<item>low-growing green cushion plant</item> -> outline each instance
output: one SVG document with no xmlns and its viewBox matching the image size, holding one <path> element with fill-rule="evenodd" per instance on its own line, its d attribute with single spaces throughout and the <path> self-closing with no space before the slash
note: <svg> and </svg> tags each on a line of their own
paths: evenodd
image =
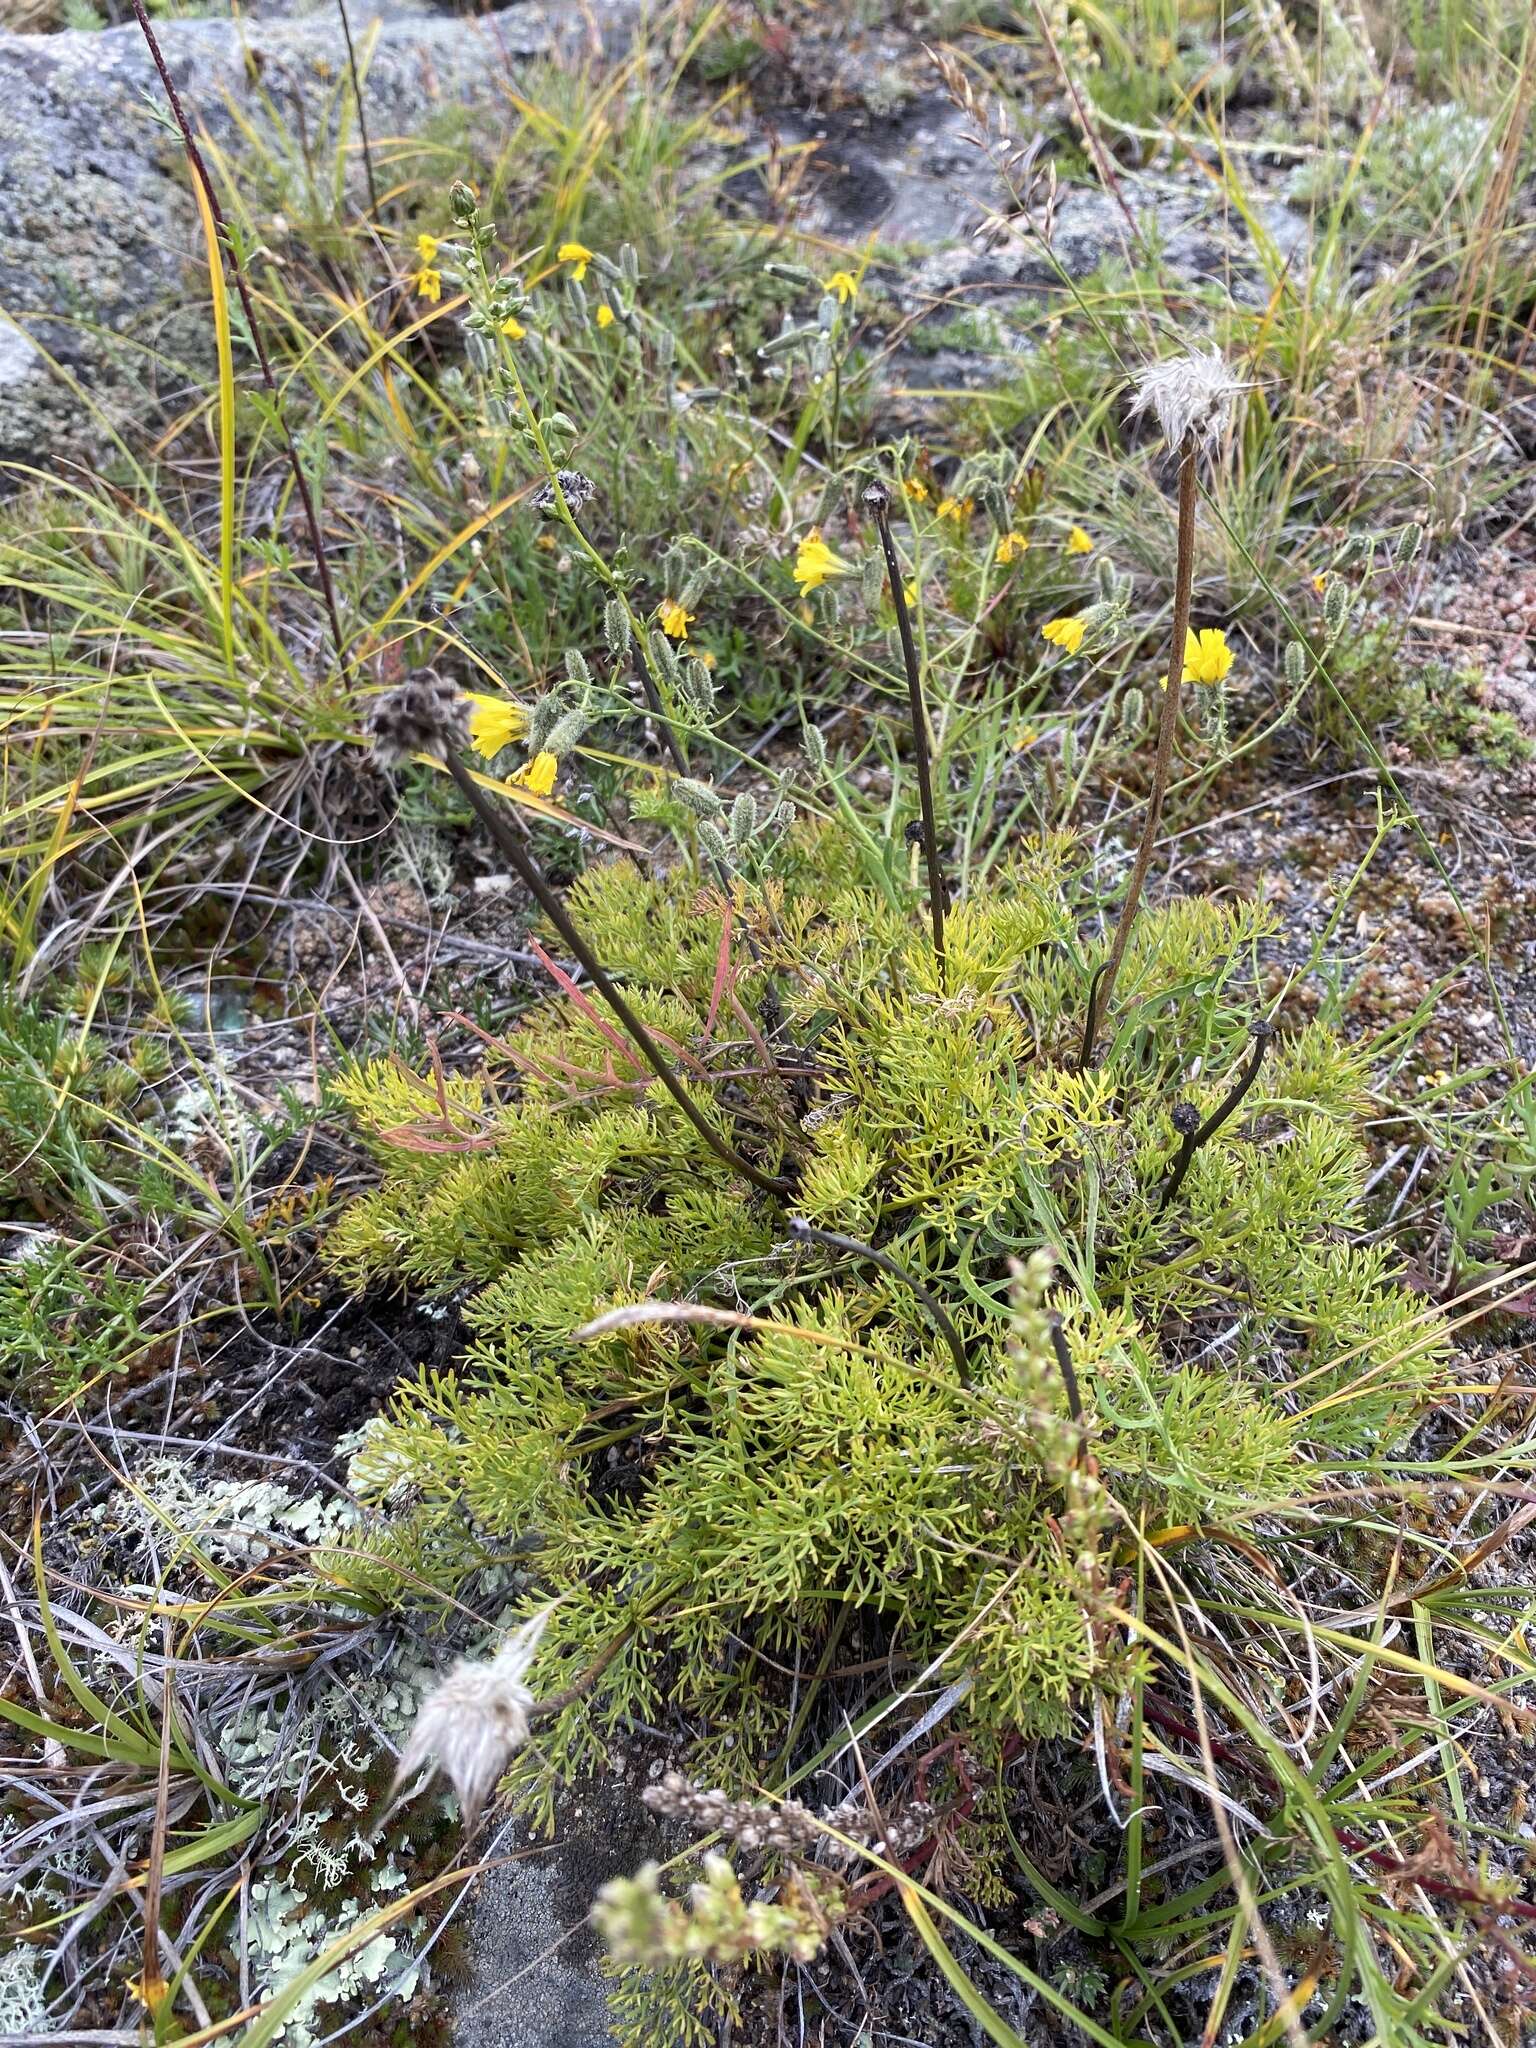
<svg viewBox="0 0 1536 2048">
<path fill-rule="evenodd" d="M 620 862 L 591 869 L 571 891 L 571 911 L 731 1145 L 787 1185 L 781 1200 L 754 1189 L 700 1140 L 586 991 L 558 987 L 468 1074 L 417 1077 L 392 1060 L 352 1068 L 339 1087 L 377 1147 L 381 1178 L 332 1233 L 331 1256 L 347 1275 L 473 1291 L 466 1311 L 475 1343 L 461 1370 L 404 1387 L 361 1465 L 395 1509 L 386 1540 L 399 1564 L 447 1583 L 518 1539 L 553 1610 L 534 1676 L 539 1696 L 571 1695 L 514 1770 L 539 1805 L 561 1776 L 597 1766 L 610 1733 L 669 1702 L 702 1731 L 696 1763 L 717 1781 L 762 1784 L 795 1731 L 796 1694 L 781 1668 L 814 1662 L 853 1613 L 901 1659 L 969 1679 L 969 1740 L 996 1756 L 1009 1738 L 1062 1732 L 1095 1690 L 1117 1696 L 1145 1653 L 1108 1614 L 1114 1579 L 1141 1535 L 1244 1525 L 1314 1485 L 1318 1457 L 1379 1447 L 1402 1432 L 1437 1376 L 1445 1340 L 1379 1248 L 1354 1249 L 1365 1184 L 1359 1057 L 1317 1024 L 1250 1051 L 1263 905 L 1190 899 L 1141 916 L 1121 976 L 1117 1027 L 1099 1064 L 1079 1058 L 1088 980 L 1069 840 L 1029 843 L 950 912 L 943 974 L 898 853 L 835 826 L 798 825 L 769 879 L 721 887 Z M 1207 1116 L 1252 1066 L 1254 1084 L 1166 1201 L 1180 1102 Z"/>
</svg>

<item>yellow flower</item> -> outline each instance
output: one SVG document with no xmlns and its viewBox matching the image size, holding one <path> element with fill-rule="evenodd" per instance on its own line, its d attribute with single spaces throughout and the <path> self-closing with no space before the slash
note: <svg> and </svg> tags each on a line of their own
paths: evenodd
<svg viewBox="0 0 1536 2048">
<path fill-rule="evenodd" d="M 562 263 L 570 263 L 573 267 L 573 277 L 578 283 L 584 279 L 589 264 L 593 258 L 594 252 L 578 241 L 568 241 L 561 244 L 557 252 L 557 260 Z"/>
<path fill-rule="evenodd" d="M 1223 629 L 1213 628 L 1189 634 L 1186 641 L 1184 679 L 1203 684 L 1212 685 L 1223 681 L 1233 666 L 1234 656 L 1228 646 Z"/>
<path fill-rule="evenodd" d="M 1074 655 L 1079 651 L 1086 632 L 1086 622 L 1083 617 L 1074 615 L 1056 618 L 1046 623 L 1042 630 L 1042 635 L 1049 643 L 1061 647 L 1068 655 Z"/>
<path fill-rule="evenodd" d="M 547 798 L 552 794 L 558 770 L 558 757 L 550 751 L 542 751 L 510 778 L 511 783 L 525 788 L 538 797 Z"/>
<path fill-rule="evenodd" d="M 501 332 L 514 342 L 519 341 L 525 337 L 527 330 L 523 323 L 514 316 L 509 316 L 501 323 Z"/>
<path fill-rule="evenodd" d="M 1028 538 L 1014 530 L 1010 530 L 999 539 L 996 551 L 996 560 L 1002 564 L 1007 564 L 1028 549 L 1030 544 Z"/>
<path fill-rule="evenodd" d="M 916 580 L 903 585 L 903 596 L 909 611 L 916 609 L 919 601 L 919 587 Z"/>
<path fill-rule="evenodd" d="M 1312 576 L 1311 581 L 1314 592 L 1320 595 L 1325 591 L 1328 580 L 1327 571 L 1319 571 Z"/>
<path fill-rule="evenodd" d="M 527 718 L 523 708 L 507 698 L 471 693 L 470 742 L 474 751 L 487 760 L 492 759 L 526 728 Z"/>
<path fill-rule="evenodd" d="M 913 477 L 904 481 L 903 489 L 907 497 L 916 502 L 926 502 L 930 496 L 928 485 L 919 478 Z"/>
<path fill-rule="evenodd" d="M 598 306 L 595 317 L 598 329 L 605 329 L 614 323 L 615 316 L 611 307 L 605 302 Z"/>
<path fill-rule="evenodd" d="M 951 496 L 944 496 L 940 501 L 936 509 L 937 519 L 948 519 L 960 525 L 969 517 L 975 501 L 970 497 L 962 499 Z"/>
<path fill-rule="evenodd" d="M 1076 554 L 1085 554 L 1093 551 L 1094 541 L 1081 526 L 1073 525 L 1070 530 L 1065 544 L 1068 552 Z"/>
<path fill-rule="evenodd" d="M 798 542 L 792 574 L 803 593 L 808 593 L 833 576 L 849 573 L 849 566 L 823 541 L 819 528 L 814 528 Z"/>
<path fill-rule="evenodd" d="M 1233 665 L 1234 656 L 1227 644 L 1223 629 L 1215 628 L 1187 632 L 1182 682 L 1214 686 L 1224 680 Z M 1165 673 L 1159 680 L 1160 687 L 1167 689 L 1168 678 Z"/>
<path fill-rule="evenodd" d="M 414 275 L 414 281 L 417 297 L 434 304 L 440 301 L 442 286 L 442 275 L 439 270 L 432 268 L 423 268 Z"/>
<path fill-rule="evenodd" d="M 824 290 L 835 293 L 840 303 L 846 304 L 856 296 L 857 283 L 852 274 L 845 270 L 837 270 L 824 281 Z"/>
<path fill-rule="evenodd" d="M 688 610 L 680 600 L 667 598 L 659 605 L 657 616 L 664 633 L 675 640 L 686 641 L 688 637 L 688 625 L 696 615 Z"/>
</svg>

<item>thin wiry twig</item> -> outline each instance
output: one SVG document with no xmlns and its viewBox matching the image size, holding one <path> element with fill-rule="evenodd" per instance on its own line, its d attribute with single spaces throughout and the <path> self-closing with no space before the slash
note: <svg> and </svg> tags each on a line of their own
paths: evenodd
<svg viewBox="0 0 1536 2048">
<path fill-rule="evenodd" d="M 372 216 L 376 219 L 380 212 L 380 202 L 376 183 L 362 92 L 348 13 L 345 0 L 336 0 L 346 47 L 352 95 L 357 116 Z"/>
</svg>

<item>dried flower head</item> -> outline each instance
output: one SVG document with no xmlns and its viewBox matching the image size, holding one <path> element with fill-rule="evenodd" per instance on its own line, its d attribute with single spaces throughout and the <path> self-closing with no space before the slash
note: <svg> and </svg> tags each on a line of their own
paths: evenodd
<svg viewBox="0 0 1536 2048">
<path fill-rule="evenodd" d="M 534 502 L 537 509 L 548 514 L 559 510 L 555 487 L 556 482 L 572 515 L 577 513 L 596 496 L 596 486 L 580 472 L 562 469 L 556 473 L 555 482 L 546 482 L 536 494 Z"/>
<path fill-rule="evenodd" d="M 1151 413 L 1168 444 L 1178 449 L 1191 437 L 1200 449 L 1209 452 L 1221 438 L 1232 419 L 1237 400 L 1249 387 L 1238 380 L 1215 347 L 1206 355 L 1192 353 L 1171 358 L 1151 366 L 1138 377 L 1130 415 Z"/>
<path fill-rule="evenodd" d="M 376 756 L 387 766 L 397 766 L 422 753 L 441 760 L 449 748 L 462 746 L 467 738 L 470 704 L 458 685 L 428 672 L 414 677 L 377 697 L 367 717 L 367 727 Z"/>
<path fill-rule="evenodd" d="M 394 1778 L 396 1790 L 426 1763 L 431 1766 L 414 1791 L 425 1790 L 440 1767 L 452 1781 L 467 1827 L 472 1825 L 513 1755 L 528 1738 L 534 1700 L 524 1681 L 554 1604 L 549 1605 L 521 1626 L 488 1663 L 460 1660 L 423 1700 Z"/>
</svg>

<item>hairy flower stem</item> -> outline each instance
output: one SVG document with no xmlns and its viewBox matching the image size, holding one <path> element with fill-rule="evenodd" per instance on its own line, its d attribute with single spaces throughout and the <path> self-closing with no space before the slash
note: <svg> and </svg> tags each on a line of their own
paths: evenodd
<svg viewBox="0 0 1536 2048">
<path fill-rule="evenodd" d="M 903 575 L 889 526 L 890 493 L 885 485 L 877 481 L 864 490 L 863 502 L 874 517 L 887 568 L 909 690 L 910 713 L 928 877 L 933 944 L 942 988 L 945 976 L 944 922 L 946 903 L 945 885 L 941 866 L 935 812 L 927 714 L 924 701 L 919 661 L 903 585 Z"/>
<path fill-rule="evenodd" d="M 1084 1036 L 1084 1068 L 1091 1066 L 1101 1021 L 1106 1018 L 1155 848 L 1174 758 L 1185 651 L 1190 619 L 1195 543 L 1197 436 L 1188 431 L 1181 446 L 1178 486 L 1178 517 L 1172 645 L 1145 822 L 1107 965 L 1090 1001 Z"/>
<path fill-rule="evenodd" d="M 817 1244 L 871 1262 L 906 1286 L 928 1313 L 950 1350 L 962 1386 L 970 1387 L 970 1375 L 963 1344 L 950 1318 L 934 1296 L 901 1265 L 880 1250 L 852 1237 L 820 1229 L 801 1218 L 794 1218 L 789 1225 L 789 1235 L 797 1241 Z"/>
<path fill-rule="evenodd" d="M 1250 1028 L 1253 1044 L 1249 1061 L 1228 1093 L 1205 1121 L 1184 1130 L 1180 1149 L 1161 1194 L 1159 1212 L 1165 1211 L 1180 1189 L 1195 1154 L 1235 1113 L 1257 1078 L 1274 1026 L 1262 1018 L 1254 1021 Z"/>
<path fill-rule="evenodd" d="M 232 276 L 261 373 L 282 434 L 308 531 L 338 663 L 343 659 L 344 640 L 327 555 L 314 499 L 282 406 L 281 396 L 261 334 L 249 289 L 215 190 L 142 0 L 130 1 L 163 86 L 193 173 L 202 188 Z"/>
<path fill-rule="evenodd" d="M 533 896 L 565 946 L 614 1013 L 658 1079 L 701 1138 L 722 1161 L 764 1192 L 780 1197 L 790 1192 L 790 1183 L 770 1175 L 738 1155 L 713 1128 L 676 1075 L 654 1038 L 592 951 L 547 880 L 529 848 L 522 843 L 487 798 L 451 745 L 444 749 L 445 764 L 475 815 Z"/>
</svg>

